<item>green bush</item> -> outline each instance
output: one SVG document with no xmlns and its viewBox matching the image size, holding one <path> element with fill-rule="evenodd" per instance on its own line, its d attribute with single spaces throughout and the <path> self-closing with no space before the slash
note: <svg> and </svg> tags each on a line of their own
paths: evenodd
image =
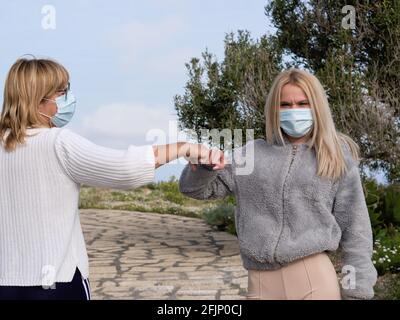
<svg viewBox="0 0 400 320">
<path fill-rule="evenodd" d="M 390 300 L 400 300 L 400 277 L 395 277 L 388 289 L 388 297 L 385 299 Z"/>
<path fill-rule="evenodd" d="M 383 212 L 383 218 L 388 220 L 393 223 L 400 226 L 400 185 L 392 184 L 385 188 L 383 194 L 382 204 Z"/>
<path fill-rule="evenodd" d="M 151 190 L 156 190 L 157 188 L 157 184 L 153 182 L 148 184 L 145 186 L 145 187 Z"/>
<path fill-rule="evenodd" d="M 228 203 L 234 205 L 236 205 L 236 198 L 233 196 L 230 196 L 226 197 L 223 201 L 223 202 Z"/>
<path fill-rule="evenodd" d="M 208 208 L 203 211 L 203 216 L 206 222 L 211 225 L 216 227 L 219 231 L 227 231 L 232 234 L 236 235 L 235 224 L 235 216 L 234 218 L 235 206 L 230 203 L 222 203 L 217 206 L 212 208 Z"/>
<path fill-rule="evenodd" d="M 383 219 L 381 210 L 380 206 L 382 195 L 382 193 L 377 184 L 375 180 L 369 180 L 369 179 L 364 182 L 364 186 L 366 202 L 369 213 L 372 229 L 375 238 L 380 230 L 385 228 L 385 223 Z"/>
<path fill-rule="evenodd" d="M 117 191 L 113 191 L 111 192 L 112 200 L 115 201 L 131 201 L 135 200 L 135 197 L 131 194 L 127 192 L 126 193 Z"/>
<path fill-rule="evenodd" d="M 373 178 L 366 178 L 363 183 L 365 192 L 366 201 L 369 213 L 374 236 L 376 237 L 381 230 L 388 228 L 388 226 L 394 225 L 400 226 L 400 185 L 394 184 L 386 186 L 378 184 Z"/>
<path fill-rule="evenodd" d="M 178 182 L 174 176 L 172 176 L 169 180 L 168 182 L 159 182 L 159 184 L 158 185 L 163 194 L 164 199 L 171 202 L 182 205 L 184 203 L 185 199 L 184 195 L 179 191 L 179 186 Z"/>
<path fill-rule="evenodd" d="M 81 188 L 80 193 L 79 203 L 78 207 L 81 209 L 92 208 L 96 208 L 101 209 L 106 208 L 102 202 L 104 200 L 102 194 L 98 192 L 92 188 L 89 188 L 85 186 Z"/>
<path fill-rule="evenodd" d="M 380 276 L 388 272 L 396 273 L 400 272 L 400 210 L 400 194 L 399 185 L 394 184 L 386 186 L 378 184 L 375 179 L 369 178 L 364 181 L 364 185 L 365 195 L 373 232 L 374 241 L 373 262 Z"/>
<path fill-rule="evenodd" d="M 387 272 L 398 273 L 400 272 L 400 228 L 390 226 L 384 229 L 380 229 L 375 238 L 374 241 L 373 262 L 377 270 L 379 275 L 383 275 Z"/>
</svg>

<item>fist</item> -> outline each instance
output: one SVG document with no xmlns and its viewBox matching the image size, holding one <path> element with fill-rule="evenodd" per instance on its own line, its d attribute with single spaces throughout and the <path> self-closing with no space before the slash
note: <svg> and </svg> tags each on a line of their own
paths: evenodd
<svg viewBox="0 0 400 320">
<path fill-rule="evenodd" d="M 189 144 L 187 149 L 185 155 L 186 160 L 188 160 L 191 167 L 192 171 L 196 170 L 198 165 L 204 165 L 209 168 L 213 170 L 219 170 L 223 169 L 225 165 L 225 161 L 224 154 L 221 150 L 214 148 L 210 149 L 201 144 Z"/>
</svg>

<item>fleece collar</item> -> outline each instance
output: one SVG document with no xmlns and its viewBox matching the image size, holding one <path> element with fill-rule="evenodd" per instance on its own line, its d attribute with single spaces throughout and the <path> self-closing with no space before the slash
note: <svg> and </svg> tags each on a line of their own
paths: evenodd
<svg viewBox="0 0 400 320">
<path fill-rule="evenodd" d="M 288 138 L 284 135 L 282 135 L 285 145 L 281 142 L 279 138 L 276 139 L 276 144 L 281 147 L 286 148 L 292 148 L 294 144 L 292 144 Z M 310 141 L 311 143 L 311 139 L 307 140 L 309 141 L 303 143 L 297 144 L 295 145 L 297 145 L 299 149 L 307 149 L 309 146 Z"/>
</svg>

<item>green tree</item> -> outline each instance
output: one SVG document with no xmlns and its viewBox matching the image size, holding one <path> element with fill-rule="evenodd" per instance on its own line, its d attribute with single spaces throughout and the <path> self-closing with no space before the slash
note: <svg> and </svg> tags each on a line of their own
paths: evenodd
<svg viewBox="0 0 400 320">
<path fill-rule="evenodd" d="M 265 36 L 255 42 L 248 31 L 239 31 L 236 36 L 233 32 L 225 36 L 225 53 L 223 62 L 218 62 L 214 56 L 206 50 L 202 55 L 202 59 L 194 58 L 186 65 L 189 75 L 189 79 L 185 87 L 185 93 L 174 97 L 176 109 L 182 129 L 195 130 L 200 141 L 204 136 L 201 132 L 201 128 L 218 130 L 229 129 L 242 129 L 244 135 L 246 129 L 255 129 L 255 137 L 264 137 L 264 107 L 267 94 L 272 81 L 282 68 L 280 53 L 269 38 Z"/>
<path fill-rule="evenodd" d="M 183 96 L 175 96 L 175 105 L 182 128 L 193 129 L 199 134 L 201 128 L 212 129 L 230 128 L 255 129 L 255 138 L 264 137 L 264 105 L 272 80 L 283 69 L 293 66 L 307 69 L 318 77 L 326 90 L 336 126 L 338 130 L 349 135 L 359 144 L 363 157 L 361 162 L 362 168 L 383 169 L 390 182 L 400 182 L 400 1 L 354 1 L 312 0 L 308 1 L 290 0 L 270 1 L 264 11 L 271 19 L 277 30 L 275 34 L 262 37 L 258 40 L 253 40 L 248 31 L 239 31 L 236 37 L 233 33 L 226 35 L 224 59 L 219 63 L 208 50 L 202 54 L 202 59 L 193 58 L 188 64 L 189 78 Z M 342 8 L 347 5 L 353 5 L 355 12 L 355 28 L 345 28 L 342 22 L 348 13 L 342 13 Z"/>
<path fill-rule="evenodd" d="M 393 182 L 400 181 L 400 103 L 399 99 L 400 87 L 400 1 L 377 1 L 319 0 L 305 1 L 291 0 L 287 1 L 278 0 L 270 2 L 264 9 L 277 29 L 274 39 L 279 47 L 290 57 L 292 63 L 309 69 L 321 80 L 327 91 L 334 119 L 338 130 L 348 134 L 359 143 L 364 158 L 361 165 L 374 169 L 382 168 L 386 173 L 389 181 Z M 342 23 L 348 13 L 341 10 L 347 5 L 353 6 L 355 15 L 355 28 L 345 28 Z"/>
</svg>

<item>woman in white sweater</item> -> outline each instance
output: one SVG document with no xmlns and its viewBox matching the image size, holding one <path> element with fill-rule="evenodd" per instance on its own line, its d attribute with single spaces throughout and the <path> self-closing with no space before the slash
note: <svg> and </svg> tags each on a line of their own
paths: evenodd
<svg viewBox="0 0 400 320">
<path fill-rule="evenodd" d="M 188 160 L 212 163 L 216 169 L 223 168 L 223 154 L 219 151 L 212 151 L 200 145 L 181 143 L 158 146 L 130 146 L 124 150 L 111 149 L 97 145 L 68 129 L 63 128 L 71 119 L 75 111 L 76 99 L 70 91 L 69 75 L 66 69 L 55 61 L 44 59 L 19 59 L 10 69 L 5 84 L 3 107 L 0 120 L 0 236 L 0 299 L 90 299 L 88 257 L 79 218 L 78 204 L 80 185 L 121 189 L 131 189 L 153 182 L 155 168 L 184 155 Z"/>
</svg>

